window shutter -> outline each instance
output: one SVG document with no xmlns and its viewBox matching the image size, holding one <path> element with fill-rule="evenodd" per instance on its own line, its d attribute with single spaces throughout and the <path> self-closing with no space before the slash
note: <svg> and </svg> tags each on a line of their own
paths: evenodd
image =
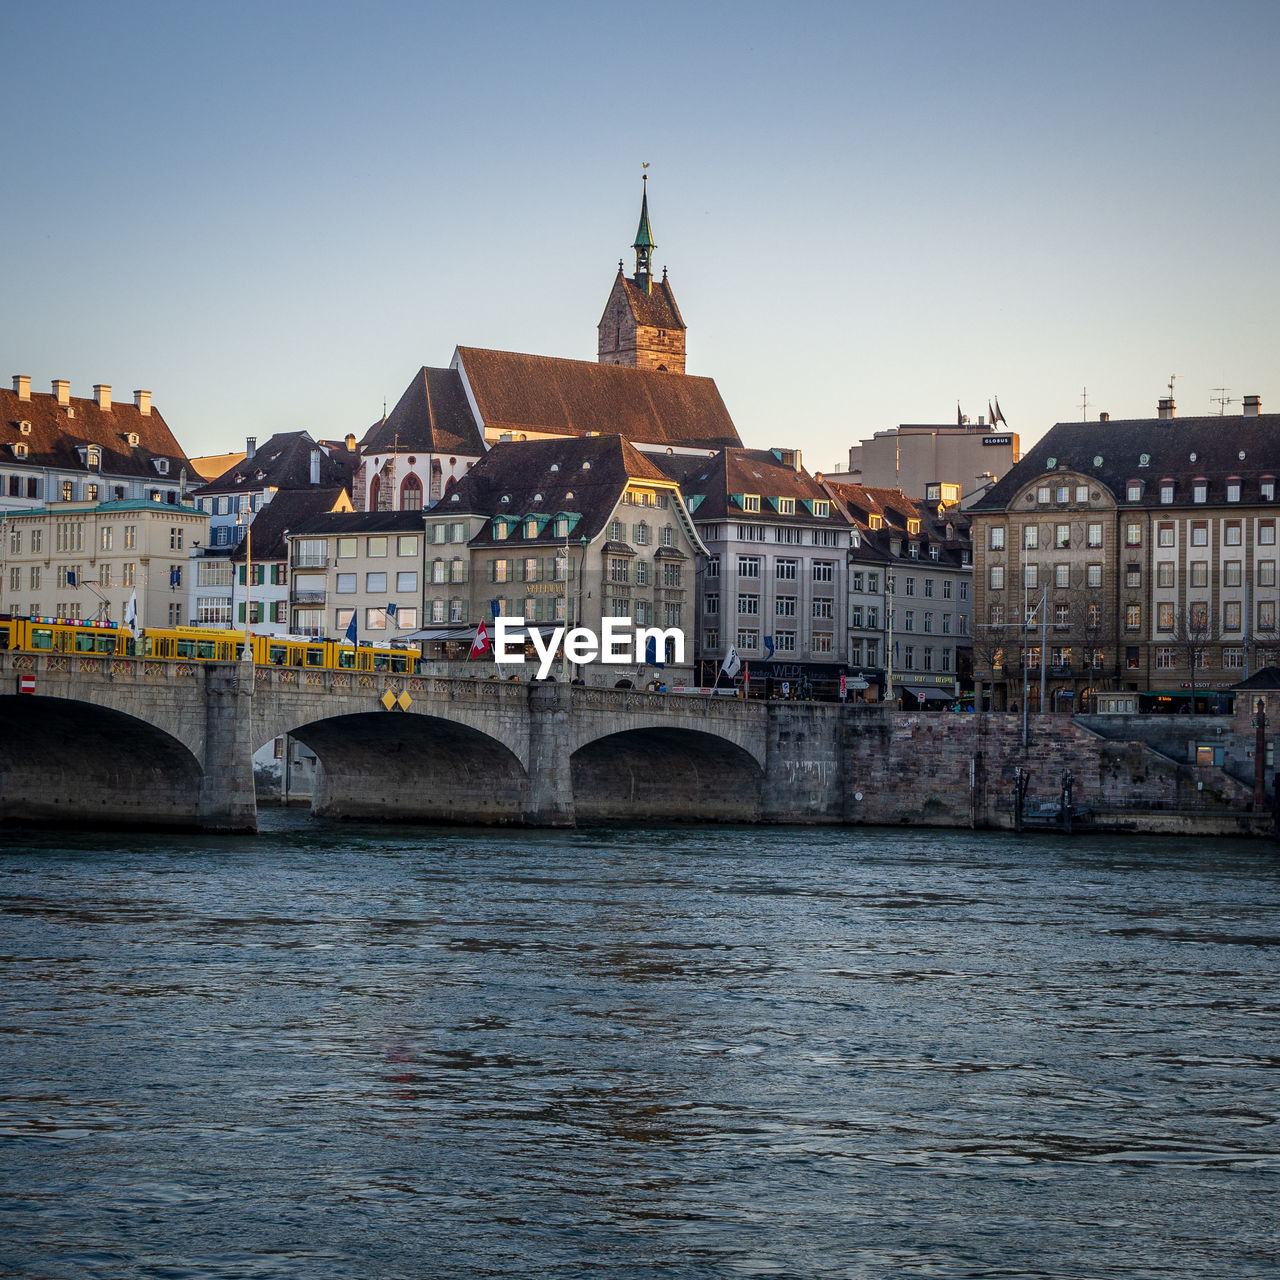
<svg viewBox="0 0 1280 1280">
<path fill-rule="evenodd" d="M 240 565 L 238 570 L 239 576 L 239 582 L 241 585 L 245 585 L 246 579 L 246 565 Z"/>
<path fill-rule="evenodd" d="M 245 621 L 245 604 L 243 601 L 238 604 L 238 619 L 242 626 Z"/>
</svg>

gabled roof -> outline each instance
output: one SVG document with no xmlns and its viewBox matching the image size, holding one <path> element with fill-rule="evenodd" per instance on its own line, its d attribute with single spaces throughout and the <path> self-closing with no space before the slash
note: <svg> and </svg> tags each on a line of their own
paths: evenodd
<svg viewBox="0 0 1280 1280">
<path fill-rule="evenodd" d="M 565 437 L 619 434 L 633 443 L 709 448 L 742 444 L 713 379 L 587 362 L 459 346 L 454 358 L 474 398 L 484 429 L 498 432 L 529 433 Z"/>
<path fill-rule="evenodd" d="M 361 444 L 364 453 L 418 452 L 480 457 L 484 452 L 481 434 L 464 391 L 459 373 L 454 369 L 424 367 L 419 370 L 389 415 L 371 426 Z"/>
<path fill-rule="evenodd" d="M 32 392 L 30 400 L 21 400 L 16 391 L 0 388 L 0 459 L 15 460 L 11 446 L 23 442 L 27 447 L 26 465 L 87 472 L 76 446 L 97 445 L 102 449 L 101 470 L 104 474 L 178 483 L 183 467 L 193 479 L 196 474 L 160 413 L 153 407 L 147 415 L 131 402 L 114 402 L 109 410 L 102 410 L 94 398 L 69 397 L 70 417 L 52 393 Z M 168 474 L 159 474 L 153 464 L 154 459 L 168 459 Z M 139 444 L 130 446 L 127 436 L 135 432 Z M 22 433 L 19 423 L 30 423 L 30 432 Z"/>
<path fill-rule="evenodd" d="M 613 291 L 621 287 L 630 310 L 638 326 L 661 329 L 684 330 L 686 326 L 677 305 L 665 271 L 660 281 L 655 282 L 651 292 L 646 290 L 633 279 L 627 278 L 620 267 Z M 608 313 L 609 305 L 607 301 L 604 315 Z"/>
<path fill-rule="evenodd" d="M 255 514 L 251 527 L 252 551 L 255 562 L 271 559 L 284 559 L 287 555 L 286 533 L 298 529 L 317 517 L 334 513 L 336 508 L 350 510 L 350 497 L 344 485 L 325 487 L 312 487 L 280 490 Z M 244 560 L 246 547 L 243 539 L 231 553 L 232 560 Z"/>
<path fill-rule="evenodd" d="M 1280 668 L 1273 666 L 1268 666 L 1260 669 L 1245 679 L 1232 686 L 1232 690 L 1259 691 L 1280 691 Z"/>
<path fill-rule="evenodd" d="M 523 526 L 512 529 L 505 540 L 493 538 L 491 517 L 508 516 L 515 522 L 530 514 L 580 513 L 582 519 L 572 528 L 572 537 L 593 539 L 602 531 L 630 480 L 668 485 L 672 482 L 647 458 L 618 435 L 597 437 L 498 443 L 464 477 L 450 480 L 440 503 L 432 509 L 433 516 L 446 513 L 477 514 L 491 519 L 472 540 L 472 545 L 518 545 L 525 540 Z M 548 524 L 533 541 L 556 541 Z"/>
<path fill-rule="evenodd" d="M 424 512 L 419 509 L 369 512 L 332 512 L 317 514 L 288 529 L 290 536 L 311 536 L 341 534 L 348 535 L 408 533 L 421 532 L 424 527 Z"/>
<path fill-rule="evenodd" d="M 936 504 L 910 498 L 900 489 L 839 482 L 825 481 L 824 488 L 842 504 L 848 518 L 860 531 L 862 545 L 891 557 L 891 540 L 918 541 L 923 549 L 935 544 L 939 550 L 939 562 L 953 566 L 967 567 L 963 552 L 971 550 L 969 515 L 956 507 L 940 509 Z M 920 520 L 919 532 L 913 535 L 909 531 L 909 520 Z M 879 516 L 881 528 L 872 528 L 872 516 Z M 937 563 L 930 558 L 920 563 Z"/>
<path fill-rule="evenodd" d="M 1242 501 L 1258 500 L 1256 478 L 1264 473 L 1280 476 L 1280 413 L 1249 416 L 1210 416 L 1167 419 L 1116 420 L 1057 424 L 969 510 L 976 511 L 1004 510 L 1024 486 L 1059 469 L 1078 472 L 1106 486 L 1121 507 L 1146 507 L 1158 504 L 1158 481 L 1170 477 L 1180 484 L 1173 506 L 1190 505 L 1189 481 L 1202 476 L 1208 481 L 1208 503 L 1219 503 L 1225 500 L 1225 479 L 1237 476 L 1255 483 L 1243 485 Z M 1143 497 L 1137 502 L 1128 502 L 1126 488 L 1130 479 L 1145 481 Z"/>
<path fill-rule="evenodd" d="M 699 523 L 712 519 L 743 518 L 781 524 L 826 524 L 844 526 L 847 522 L 838 504 L 830 503 L 830 495 L 811 474 L 782 461 L 773 450 L 729 448 L 689 469 L 672 467 L 684 471 L 681 485 L 687 501 L 695 495 L 703 496 L 694 513 Z M 815 515 L 802 504 L 815 500 L 829 502 L 829 514 L 825 517 Z M 795 501 L 795 513 L 783 514 L 769 500 L 789 497 Z M 747 494 L 760 497 L 759 511 L 746 511 L 740 502 Z M 662 459 L 663 466 L 673 460 Z"/>
<path fill-rule="evenodd" d="M 251 457 L 241 457 L 214 480 L 194 491 L 199 496 L 261 491 L 265 488 L 290 489 L 311 489 L 311 460 L 314 449 L 320 452 L 320 486 L 345 486 L 349 484 L 351 468 L 319 446 L 305 430 L 275 434 L 260 446 Z"/>
</svg>

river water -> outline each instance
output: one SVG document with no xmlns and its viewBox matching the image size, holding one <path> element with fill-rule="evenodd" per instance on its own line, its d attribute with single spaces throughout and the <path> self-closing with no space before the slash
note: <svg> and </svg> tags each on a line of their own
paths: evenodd
<svg viewBox="0 0 1280 1280">
<path fill-rule="evenodd" d="M 275 811 L 255 838 L 5 832 L 0 847 L 0 1276 L 65 1278 L 755 1277 L 1273 1277 L 1280 1266 L 1280 862 L 1275 844 L 874 830 L 697 828 L 557 833 L 330 825 Z"/>
</svg>

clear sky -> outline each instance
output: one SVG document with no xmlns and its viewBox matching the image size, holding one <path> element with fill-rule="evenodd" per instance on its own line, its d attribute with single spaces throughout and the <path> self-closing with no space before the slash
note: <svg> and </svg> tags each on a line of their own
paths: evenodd
<svg viewBox="0 0 1280 1280">
<path fill-rule="evenodd" d="M 798 444 L 809 467 L 830 470 L 857 439 L 900 422 L 954 422 L 957 402 L 976 419 L 994 394 L 1025 445 L 1056 421 L 1090 415 L 1151 416 L 1173 373 L 1180 415 L 1210 412 L 1217 386 L 1280 410 L 1277 364 L 1280 290 L 1280 5 L 1271 0 L 1192 3 L 643 3 L 97 3 L 0 0 L 5 45 L 1 350 L 41 390 L 65 376 L 78 396 L 107 381 L 118 399 L 146 386 L 190 455 L 226 451 L 281 429 L 360 435 L 424 365 L 446 365 L 458 344 L 594 359 L 597 325 L 619 256 L 632 268 L 642 162 L 647 162 L 657 266 L 666 264 L 688 327 L 689 372 L 713 376 L 748 445 Z"/>
</svg>

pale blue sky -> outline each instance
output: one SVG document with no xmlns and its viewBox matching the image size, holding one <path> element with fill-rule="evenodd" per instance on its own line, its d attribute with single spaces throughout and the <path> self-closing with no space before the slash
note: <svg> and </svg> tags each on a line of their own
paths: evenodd
<svg viewBox="0 0 1280 1280">
<path fill-rule="evenodd" d="M 654 234 L 689 327 L 689 372 L 713 376 L 747 444 L 798 444 L 811 468 L 830 469 L 859 438 L 899 422 L 953 422 L 957 398 L 975 418 L 994 393 L 1026 444 L 1059 419 L 1079 419 L 1084 385 L 1091 415 L 1149 416 L 1173 373 L 1180 414 L 1209 412 L 1214 387 L 1278 410 L 1280 3 L 872 4 L 93 4 L 1 2 L 7 58 L 3 172 L 3 374 L 28 373 L 39 390 L 66 376 L 75 395 L 108 381 L 118 398 L 146 386 L 190 454 L 243 447 L 243 437 L 302 427 L 324 437 L 363 432 L 423 364 L 445 365 L 459 343 L 593 360 L 596 327 L 619 256 L 631 267 L 642 161 L 648 161 Z"/>
</svg>

